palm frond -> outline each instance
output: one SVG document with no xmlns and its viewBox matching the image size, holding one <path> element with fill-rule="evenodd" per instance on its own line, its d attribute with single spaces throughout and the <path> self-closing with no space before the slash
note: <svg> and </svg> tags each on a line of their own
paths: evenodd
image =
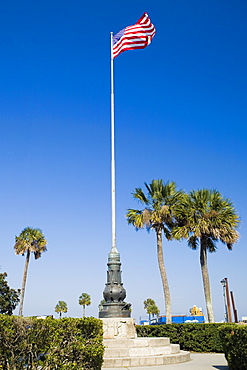
<svg viewBox="0 0 247 370">
<path fill-rule="evenodd" d="M 141 188 L 136 188 L 132 195 L 133 195 L 134 198 L 139 200 L 140 202 L 145 204 L 147 205 L 149 204 L 149 200 L 148 199 L 145 195 Z"/>
<path fill-rule="evenodd" d="M 169 229 L 163 225 L 163 226 L 162 228 L 164 233 L 167 240 L 171 241 L 173 238 L 173 236 L 170 229 Z"/>
<path fill-rule="evenodd" d="M 177 240 L 180 240 L 186 238 L 184 239 L 188 239 L 189 235 L 189 234 L 188 230 L 186 226 L 178 226 L 180 225 L 173 227 L 171 230 L 173 238 Z"/>
<path fill-rule="evenodd" d="M 206 246 L 207 250 L 211 253 L 216 252 L 217 249 L 215 241 L 217 241 L 212 239 L 214 238 L 208 237 L 206 240 Z"/>
<path fill-rule="evenodd" d="M 147 195 L 145 195 L 141 188 L 136 188 L 132 196 L 147 206 L 142 210 L 137 210 L 129 209 L 126 216 L 129 224 L 134 224 L 132 225 L 138 229 L 146 226 L 147 230 L 161 228 L 164 232 L 166 237 L 171 240 L 172 236 L 171 229 L 176 225 L 177 225 L 173 210 L 177 202 L 179 202 L 184 196 L 184 192 L 180 191 L 177 191 L 175 182 L 170 182 L 164 183 L 159 179 L 157 180 L 153 180 L 150 184 L 144 183 L 147 191 Z"/>
<path fill-rule="evenodd" d="M 208 251 L 216 251 L 216 242 L 221 241 L 225 244 L 229 245 L 229 249 L 238 239 L 238 234 L 236 230 L 239 226 L 240 220 L 239 216 L 238 216 L 233 204 L 229 199 L 225 198 L 216 190 L 200 189 L 202 190 L 192 191 L 182 201 L 178 203 L 174 210 L 178 225 L 182 225 L 182 229 L 187 228 L 188 232 L 197 238 L 201 238 L 204 234 L 209 240 Z M 178 230 L 175 234 L 179 235 Z"/>
<path fill-rule="evenodd" d="M 41 229 L 36 229 L 29 227 L 27 227 L 21 232 L 19 236 L 16 236 L 15 241 L 14 249 L 16 254 L 20 254 L 24 255 L 28 250 L 34 253 L 35 259 L 36 259 L 40 258 L 42 253 L 46 251 L 47 251 L 47 242 L 43 234 Z"/>
<path fill-rule="evenodd" d="M 199 244 L 199 240 L 197 236 L 193 235 L 189 237 L 188 240 L 188 245 L 191 249 L 195 250 L 198 249 Z"/>
<path fill-rule="evenodd" d="M 132 224 L 137 229 L 144 228 L 145 226 L 144 222 L 143 221 L 143 216 L 142 211 L 133 209 L 128 209 L 127 212 L 126 216 L 128 224 Z"/>
</svg>

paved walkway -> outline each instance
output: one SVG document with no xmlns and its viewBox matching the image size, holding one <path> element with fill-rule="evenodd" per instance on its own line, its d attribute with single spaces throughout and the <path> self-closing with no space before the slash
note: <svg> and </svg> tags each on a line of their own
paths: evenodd
<svg viewBox="0 0 247 370">
<path fill-rule="evenodd" d="M 191 353 L 191 360 L 187 362 L 179 364 L 164 365 L 160 366 L 136 367 L 126 367 L 118 368 L 118 370 L 156 370 L 214 370 L 228 370 L 227 362 L 225 359 L 224 354 L 220 354 L 216 353 L 217 354 L 205 353 L 204 354 L 198 353 Z M 103 368 L 103 370 L 112 370 L 116 368 Z"/>
</svg>

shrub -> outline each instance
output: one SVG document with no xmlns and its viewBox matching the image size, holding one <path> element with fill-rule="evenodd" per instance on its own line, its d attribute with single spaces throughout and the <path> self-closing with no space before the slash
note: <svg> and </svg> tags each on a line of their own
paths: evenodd
<svg viewBox="0 0 247 370">
<path fill-rule="evenodd" d="M 147 325 L 137 326 L 137 335 L 140 337 L 169 337 L 172 344 L 173 343 L 179 343 L 178 326 L 180 324 L 165 324 L 163 325 Z"/>
<path fill-rule="evenodd" d="M 76 369 L 81 370 L 100 370 L 102 365 L 104 348 L 102 342 L 103 338 L 102 321 L 94 318 L 74 319 L 70 318 L 58 319 L 48 318 L 44 320 L 33 318 L 28 318 L 0 315 L 0 364 L 4 370 L 40 369 L 40 365 L 45 370 L 61 369 L 62 370 L 72 370 Z"/>
<path fill-rule="evenodd" d="M 235 324 L 225 324 L 220 328 L 219 333 L 222 343 L 224 353 L 230 370 L 247 370 L 247 326 L 243 325 Z"/>
<path fill-rule="evenodd" d="M 221 341 L 219 335 L 219 327 L 224 324 L 207 324 L 187 323 L 185 324 L 172 324 L 141 326 L 137 326 L 137 332 L 138 336 L 165 337 L 169 337 L 171 342 L 180 344 L 180 349 L 197 352 L 223 352 Z"/>
<path fill-rule="evenodd" d="M 0 315 L 0 363 L 3 369 L 20 369 L 24 368 L 25 364 L 29 362 L 28 359 L 30 352 L 30 347 L 28 338 L 29 336 L 29 329 L 31 326 L 31 319 L 24 318 L 20 319 L 12 316 Z"/>
</svg>

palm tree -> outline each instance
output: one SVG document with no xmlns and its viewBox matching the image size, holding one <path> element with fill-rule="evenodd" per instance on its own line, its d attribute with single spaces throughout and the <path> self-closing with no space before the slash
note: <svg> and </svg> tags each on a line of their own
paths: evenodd
<svg viewBox="0 0 247 370">
<path fill-rule="evenodd" d="M 149 324 L 151 321 L 151 314 L 152 316 L 156 315 L 156 321 L 160 312 L 160 311 L 154 300 L 150 298 L 149 298 L 145 300 L 144 301 L 144 308 L 149 316 Z"/>
<path fill-rule="evenodd" d="M 24 269 L 22 284 L 20 300 L 19 312 L 19 316 L 22 316 L 24 298 L 28 267 L 30 258 L 31 251 L 32 253 L 33 251 L 35 259 L 41 258 L 41 254 L 47 250 L 47 242 L 42 232 L 42 230 L 29 227 L 26 227 L 20 234 L 20 235 L 15 237 L 15 243 L 14 247 L 16 256 L 20 254 L 24 256 L 26 252 L 26 259 Z"/>
<path fill-rule="evenodd" d="M 173 208 L 184 196 L 183 192 L 177 190 L 175 182 L 167 182 L 165 185 L 162 180 L 153 180 L 150 185 L 144 183 L 147 191 L 147 197 L 144 193 L 141 188 L 136 188 L 133 197 L 141 202 L 146 207 L 142 210 L 128 209 L 126 217 L 129 224 L 135 226 L 136 230 L 146 227 L 147 230 L 153 229 L 156 233 L 158 262 L 163 288 L 166 310 L 166 322 L 171 324 L 171 304 L 170 291 L 165 267 L 164 260 L 162 240 L 162 232 L 163 232 L 167 240 L 172 240 L 172 235 L 171 230 L 174 223 Z"/>
<path fill-rule="evenodd" d="M 80 297 L 79 298 L 79 305 L 82 305 L 83 307 L 83 312 L 82 317 L 85 317 L 85 306 L 89 306 L 91 303 L 91 299 L 90 295 L 86 293 L 82 293 Z"/>
<path fill-rule="evenodd" d="M 61 318 L 62 314 L 62 313 L 66 313 L 68 311 L 67 304 L 65 301 L 58 301 L 57 305 L 55 307 L 55 312 L 59 313 L 59 318 Z"/>
<path fill-rule="evenodd" d="M 103 309 L 103 305 L 106 301 L 104 300 L 105 299 L 101 300 L 98 306 L 99 311 L 102 311 Z"/>
<path fill-rule="evenodd" d="M 216 242 L 220 241 L 227 246 L 230 251 L 233 245 L 238 239 L 239 236 L 236 230 L 240 220 L 232 203 L 229 199 L 224 198 L 217 190 L 211 190 L 204 189 L 196 191 L 191 191 L 185 199 L 176 208 L 175 212 L 178 219 L 179 226 L 173 229 L 173 236 L 177 238 L 186 238 L 188 242 L 188 246 L 194 250 L 200 247 L 200 261 L 205 299 L 209 323 L 214 322 L 214 316 L 207 261 L 207 252 L 215 252 L 217 249 Z"/>
</svg>

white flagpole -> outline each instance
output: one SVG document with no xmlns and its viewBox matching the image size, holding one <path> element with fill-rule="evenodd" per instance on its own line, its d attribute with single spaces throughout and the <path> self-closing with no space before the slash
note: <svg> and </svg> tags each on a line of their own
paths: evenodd
<svg viewBox="0 0 247 370">
<path fill-rule="evenodd" d="M 112 250 L 116 250 L 116 207 L 115 186 L 115 137 L 114 116 L 114 70 L 113 48 L 113 32 L 110 33 L 111 37 L 111 181 L 112 203 Z"/>
</svg>

